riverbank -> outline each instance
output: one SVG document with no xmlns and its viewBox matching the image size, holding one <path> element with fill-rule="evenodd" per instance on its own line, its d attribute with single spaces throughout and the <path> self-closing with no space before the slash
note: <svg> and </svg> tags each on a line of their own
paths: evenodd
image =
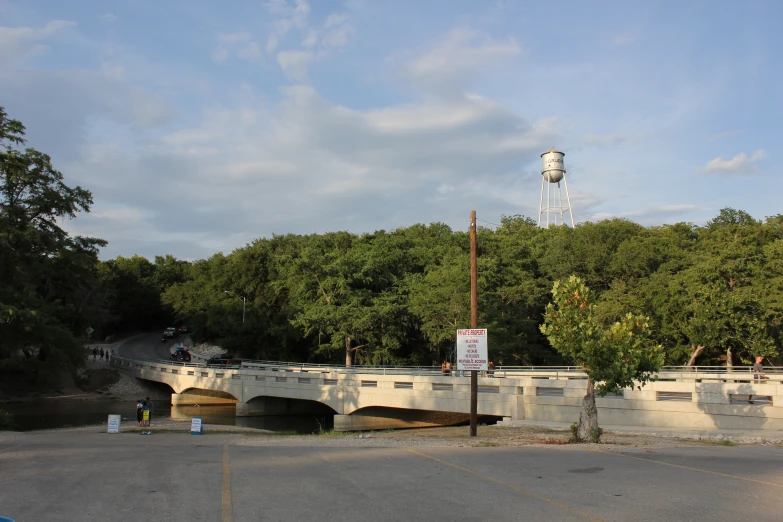
<svg viewBox="0 0 783 522">
<path fill-rule="evenodd" d="M 59 386 L 51 386 L 47 389 L 41 390 L 37 389 L 5 390 L 0 396 L 0 409 L 3 404 L 28 403 L 43 401 L 58 400 L 102 401 L 106 400 L 125 401 L 148 397 L 159 400 L 170 400 L 171 390 L 157 383 L 147 382 L 125 375 L 111 366 L 109 360 L 92 360 L 92 354 L 85 361 L 85 365 L 77 371 L 75 378 L 72 376 L 64 377 Z"/>
</svg>

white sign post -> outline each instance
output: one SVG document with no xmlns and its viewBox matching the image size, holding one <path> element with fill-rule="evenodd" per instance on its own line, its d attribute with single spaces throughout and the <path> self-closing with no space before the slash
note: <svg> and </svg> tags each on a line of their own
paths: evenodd
<svg viewBox="0 0 783 522">
<path fill-rule="evenodd" d="M 203 430 L 202 417 L 192 417 L 191 430 L 191 435 L 203 435 Z"/>
<path fill-rule="evenodd" d="M 457 331 L 457 370 L 488 370 L 488 358 L 487 329 L 468 329 Z"/>
<path fill-rule="evenodd" d="M 108 414 L 108 422 L 107 433 L 120 433 L 121 415 L 117 414 Z"/>
</svg>

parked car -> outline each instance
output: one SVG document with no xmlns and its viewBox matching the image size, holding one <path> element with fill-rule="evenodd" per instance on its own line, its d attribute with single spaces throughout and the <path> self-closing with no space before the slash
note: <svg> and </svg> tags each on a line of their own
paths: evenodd
<svg viewBox="0 0 783 522">
<path fill-rule="evenodd" d="M 242 361 L 241 359 L 234 358 L 234 356 L 230 354 L 219 354 L 221 355 L 216 355 L 207 360 L 207 365 L 235 366 L 241 365 Z"/>
<path fill-rule="evenodd" d="M 191 362 L 191 355 L 187 347 L 181 346 L 177 346 L 174 351 L 170 356 L 170 361 L 185 362 Z"/>
</svg>

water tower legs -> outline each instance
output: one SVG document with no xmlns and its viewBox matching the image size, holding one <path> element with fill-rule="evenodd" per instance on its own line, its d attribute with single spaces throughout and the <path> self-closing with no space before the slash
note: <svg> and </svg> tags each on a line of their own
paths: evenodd
<svg viewBox="0 0 783 522">
<path fill-rule="evenodd" d="M 566 217 L 568 213 L 571 226 L 575 226 L 567 183 L 566 175 L 563 173 L 562 179 L 555 183 L 546 182 L 546 178 L 542 177 L 542 182 L 538 224 L 545 227 L 561 225 L 567 224 Z M 566 201 L 564 205 L 562 197 L 562 189 L 565 188 L 566 196 Z"/>
</svg>

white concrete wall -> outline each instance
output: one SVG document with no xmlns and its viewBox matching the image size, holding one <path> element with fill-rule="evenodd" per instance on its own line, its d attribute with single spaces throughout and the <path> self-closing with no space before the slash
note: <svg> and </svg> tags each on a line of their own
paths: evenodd
<svg viewBox="0 0 783 522">
<path fill-rule="evenodd" d="M 117 359 L 111 363 L 139 378 L 168 383 L 179 395 L 193 389 L 218 390 L 235 397 L 239 403 L 238 410 L 253 412 L 252 399 L 267 397 L 315 401 L 327 405 L 340 415 L 351 415 L 369 408 L 378 407 L 468 413 L 470 401 L 469 378 L 452 376 L 355 373 L 313 368 L 278 371 L 268 368 L 224 369 L 182 366 L 162 363 L 134 362 Z M 775 380 L 759 384 L 751 382 L 749 372 L 717 376 L 713 374 L 660 374 L 661 378 L 680 378 L 679 382 L 660 381 L 648 383 L 643 389 L 625 390 L 623 397 L 597 399 L 601 424 L 699 429 L 724 428 L 783 430 L 783 383 Z M 550 375 L 543 373 L 537 377 L 513 376 L 479 377 L 478 414 L 546 421 L 575 422 L 578 418 L 586 382 L 576 371 L 569 379 L 563 371 Z M 772 405 L 731 404 L 731 395 L 744 397 L 749 394 L 772 399 Z M 661 400 L 661 393 L 691 393 L 688 402 Z"/>
</svg>

